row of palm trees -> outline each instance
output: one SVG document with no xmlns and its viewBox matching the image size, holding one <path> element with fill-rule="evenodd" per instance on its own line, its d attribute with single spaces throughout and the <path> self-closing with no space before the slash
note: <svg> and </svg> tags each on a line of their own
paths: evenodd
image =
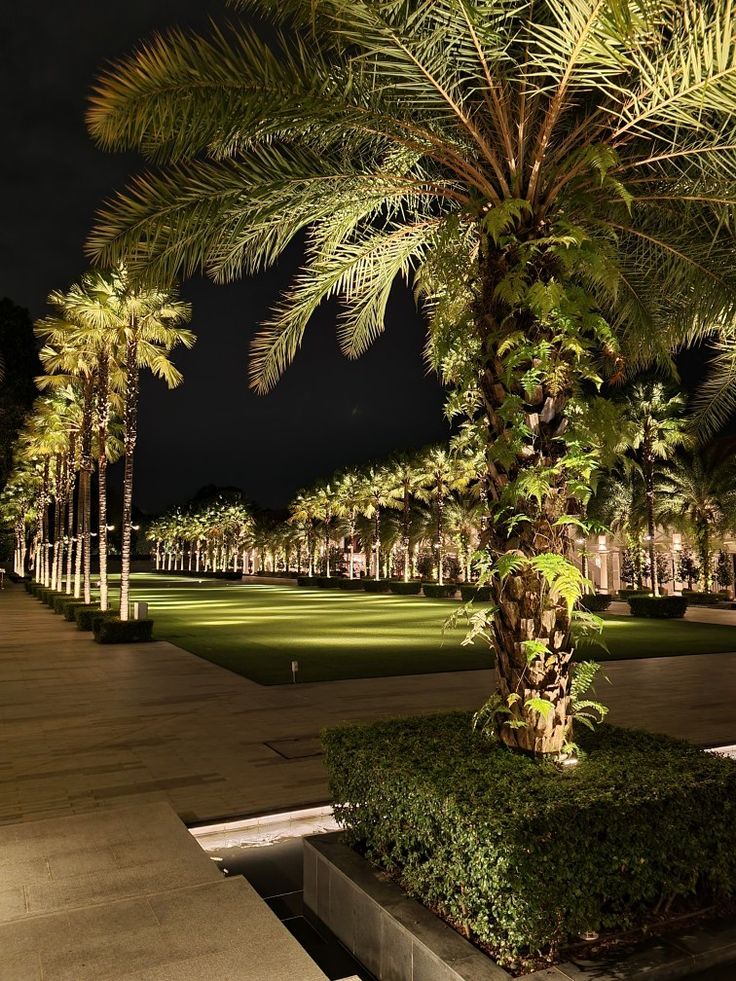
<svg viewBox="0 0 736 981">
<path fill-rule="evenodd" d="M 174 509 L 152 523 L 148 532 L 155 550 L 157 568 L 166 570 L 268 572 L 287 571 L 328 576 L 339 571 L 352 580 L 358 574 L 357 551 L 365 553 L 366 574 L 374 578 L 431 578 L 442 584 L 448 574 L 468 582 L 475 577 L 474 556 L 484 536 L 483 461 L 462 448 L 461 439 L 446 446 L 431 446 L 413 454 L 398 454 L 384 462 L 344 470 L 296 494 L 283 521 L 251 509 L 242 501 L 217 500 Z M 634 384 L 619 401 L 613 423 L 615 435 L 609 467 L 591 499 L 588 516 L 601 529 L 616 532 L 633 561 L 634 585 L 647 585 L 656 595 L 661 589 L 661 555 L 657 555 L 657 529 L 663 527 L 682 533 L 692 544 L 699 561 L 697 575 L 707 592 L 712 588 L 714 562 L 720 541 L 736 524 L 736 468 L 732 453 L 695 444 L 684 399 L 659 380 L 649 379 Z M 585 562 L 584 542 L 578 541 Z"/>
<path fill-rule="evenodd" d="M 182 377 L 169 358 L 176 345 L 191 347 L 195 336 L 183 326 L 190 319 L 190 307 L 171 289 L 132 284 L 123 265 L 108 271 L 90 271 L 65 292 L 53 292 L 47 300 L 54 313 L 36 323 L 34 330 L 42 345 L 40 357 L 45 373 L 36 381 L 41 393 L 18 439 L 14 459 L 15 466 L 2 497 L 2 512 L 15 525 L 15 570 L 21 575 L 29 568 L 40 582 L 91 602 L 92 537 L 98 537 L 100 606 L 103 611 L 109 608 L 108 561 L 107 467 L 120 456 L 124 457 L 122 497 L 120 619 L 128 620 L 133 498 L 134 456 L 138 430 L 139 376 L 145 368 L 174 388 Z M 97 532 L 92 529 L 92 481 L 97 470 Z"/>
</svg>

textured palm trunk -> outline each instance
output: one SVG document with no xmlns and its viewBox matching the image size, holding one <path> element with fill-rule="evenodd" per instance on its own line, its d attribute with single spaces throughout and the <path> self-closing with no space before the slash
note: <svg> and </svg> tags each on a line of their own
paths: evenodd
<svg viewBox="0 0 736 981">
<path fill-rule="evenodd" d="M 109 419 L 109 359 L 103 354 L 98 363 L 97 415 L 98 490 L 98 536 L 100 592 L 100 608 L 105 612 L 108 608 L 108 544 L 107 483 L 107 434 Z"/>
<path fill-rule="evenodd" d="M 444 498 L 439 491 L 437 501 L 436 524 L 436 542 L 438 570 L 438 583 L 444 586 L 444 581 L 443 562 L 444 558 L 443 549 L 443 528 Z"/>
<path fill-rule="evenodd" d="M 539 755 L 559 754 L 570 740 L 572 725 L 570 698 L 572 646 L 570 613 L 565 600 L 551 595 L 542 575 L 527 565 L 518 571 L 490 579 L 491 601 L 497 609 L 491 628 L 495 653 L 499 694 L 511 714 L 498 717 L 498 738 L 510 748 Z M 532 393 L 508 380 L 497 345 L 503 342 L 509 309 L 499 308 L 495 290 L 497 279 L 489 268 L 486 290 L 477 309 L 477 326 L 484 339 L 485 359 L 481 388 L 487 425 L 486 438 L 489 446 L 506 437 L 508 400 L 515 399 L 522 405 L 529 437 L 515 455 L 502 465 L 490 453 L 486 455 L 486 477 L 490 504 L 500 499 L 506 487 L 524 469 L 537 466 L 548 472 L 564 451 L 559 437 L 567 427 L 566 409 L 570 393 L 559 389 L 549 392 L 541 384 Z M 516 508 L 528 518 L 508 528 L 488 516 L 480 545 L 495 555 L 512 552 L 531 560 L 542 552 L 573 558 L 569 533 L 556 523 L 573 505 L 568 501 L 562 476 L 546 495 L 543 503 L 522 496 Z M 532 325 L 521 321 L 507 328 L 525 333 Z M 541 643 L 547 649 L 543 657 L 526 655 Z M 541 712 L 535 707 L 543 703 L 550 707 Z"/>
<path fill-rule="evenodd" d="M 375 572 L 374 577 L 377 582 L 380 578 L 380 509 L 376 506 L 375 513 L 374 528 L 375 550 L 374 556 L 375 566 Z"/>
<path fill-rule="evenodd" d="M 80 479 L 82 490 L 80 497 L 83 506 L 82 515 L 83 561 L 83 585 L 84 603 L 91 604 L 91 486 L 93 465 L 92 458 L 92 446 L 94 413 L 94 390 L 92 382 L 88 381 L 85 386 L 84 396 L 81 441 L 80 470 Z"/>
<path fill-rule="evenodd" d="M 55 462 L 54 493 L 54 530 L 51 569 L 51 588 L 55 590 L 60 589 L 59 566 L 59 557 L 62 539 L 62 524 L 61 515 L 63 507 L 63 483 L 62 454 L 57 454 Z"/>
<path fill-rule="evenodd" d="M 135 333 L 135 325 L 131 325 L 131 337 L 126 344 L 125 363 L 126 370 L 124 411 L 123 418 L 124 464 L 121 539 L 120 619 L 126 622 L 129 618 L 130 575 L 134 463 L 134 454 L 137 436 L 138 387 L 137 341 Z"/>
<path fill-rule="evenodd" d="M 66 577 L 65 591 L 67 595 L 71 595 L 73 590 L 74 537 L 75 537 L 74 521 L 75 503 L 75 491 L 76 479 L 74 458 L 69 460 L 69 479 L 67 503 L 67 515 L 66 520 L 67 532 Z"/>
<path fill-rule="evenodd" d="M 648 553 L 650 565 L 650 575 L 651 587 L 653 595 L 658 596 L 660 592 L 659 588 L 655 541 L 655 498 L 653 464 L 653 455 L 651 449 L 649 437 L 645 435 L 644 444 L 644 457 L 643 461 L 644 467 L 645 491 L 648 537 Z"/>
</svg>

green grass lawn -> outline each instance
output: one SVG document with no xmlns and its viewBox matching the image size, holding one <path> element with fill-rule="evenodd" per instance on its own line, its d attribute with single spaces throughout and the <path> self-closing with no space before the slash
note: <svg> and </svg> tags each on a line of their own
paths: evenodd
<svg viewBox="0 0 736 981">
<path fill-rule="evenodd" d="M 231 584 L 138 574 L 133 579 L 134 598 L 149 601 L 156 636 L 262 684 L 289 683 L 291 659 L 300 661 L 299 680 L 303 682 L 486 668 L 492 663 L 489 652 L 481 647 L 462 648 L 463 628 L 443 633 L 443 623 L 458 604 L 454 602 L 413 597 L 303 589 L 285 586 Z M 606 615 L 604 634 L 609 653 L 598 648 L 584 652 L 579 656 L 605 660 L 736 651 L 736 627 L 680 621 L 648 621 Z"/>
</svg>

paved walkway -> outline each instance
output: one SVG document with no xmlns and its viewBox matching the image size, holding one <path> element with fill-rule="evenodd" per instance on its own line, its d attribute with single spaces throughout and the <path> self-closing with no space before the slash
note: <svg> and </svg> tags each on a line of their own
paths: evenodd
<svg viewBox="0 0 736 981">
<path fill-rule="evenodd" d="M 111 981 L 122 977 L 147 981 L 322 981 L 323 976 L 244 879 L 224 879 L 175 816 L 191 823 L 324 802 L 329 797 L 317 739 L 321 727 L 345 721 L 478 705 L 493 683 L 492 672 L 467 672 L 265 688 L 166 643 L 102 647 L 17 587 L 7 587 L 0 600 L 0 981 Z M 612 683 L 601 692 L 615 722 L 671 733 L 704 744 L 736 744 L 736 653 L 608 663 L 605 670 Z"/>
<path fill-rule="evenodd" d="M 325 774 L 319 752 L 318 734 L 322 727 L 348 721 L 444 709 L 477 707 L 494 683 L 491 670 L 273 687 L 263 687 L 164 642 L 142 645 L 101 646 L 16 586 L 0 591 L 0 824 L 93 811 L 105 806 L 166 800 L 186 823 L 191 823 L 314 804 L 329 799 Z M 610 721 L 665 732 L 705 745 L 736 743 L 736 653 L 612 662 L 604 666 L 612 685 L 599 685 L 600 699 L 610 706 Z"/>
</svg>

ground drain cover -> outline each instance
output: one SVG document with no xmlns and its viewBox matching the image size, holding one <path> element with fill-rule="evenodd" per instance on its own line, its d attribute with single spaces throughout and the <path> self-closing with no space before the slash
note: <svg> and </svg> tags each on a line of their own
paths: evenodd
<svg viewBox="0 0 736 981">
<path fill-rule="evenodd" d="M 311 735 L 310 736 L 298 737 L 273 741 L 267 741 L 263 744 L 285 759 L 296 759 L 321 756 L 324 752 L 319 736 Z"/>
</svg>

